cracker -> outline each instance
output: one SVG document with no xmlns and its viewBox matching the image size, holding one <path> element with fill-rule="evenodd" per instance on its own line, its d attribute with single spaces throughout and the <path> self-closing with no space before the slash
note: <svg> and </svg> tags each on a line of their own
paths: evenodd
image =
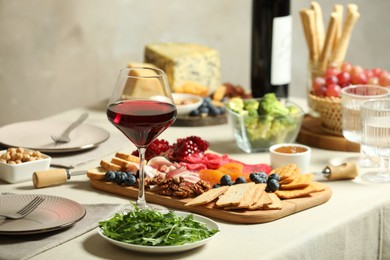
<svg viewBox="0 0 390 260">
<path fill-rule="evenodd" d="M 312 181 L 313 177 L 313 174 L 299 174 L 292 182 L 285 184 L 281 184 L 280 187 L 281 190 L 302 189 L 306 187 L 309 186 Z"/>
<path fill-rule="evenodd" d="M 274 193 L 267 193 L 269 197 L 272 201 L 272 203 L 271 204 L 267 204 L 263 205 L 262 209 L 267 210 L 278 210 L 282 209 L 282 202 L 278 196 Z"/>
<path fill-rule="evenodd" d="M 279 198 L 284 199 L 288 199 L 302 197 L 306 196 L 313 192 L 317 192 L 325 190 L 326 186 L 323 184 L 316 182 L 312 182 L 311 184 L 306 187 L 302 189 L 288 190 L 279 190 L 275 191 L 276 194 Z"/>
<path fill-rule="evenodd" d="M 216 204 L 218 207 L 222 207 L 237 206 L 247 193 L 250 188 L 256 184 L 254 182 L 250 182 L 248 183 L 237 184 L 230 186 L 229 187 L 229 188 L 224 194 L 220 196 Z"/>
<path fill-rule="evenodd" d="M 185 206 L 193 206 L 206 204 L 214 200 L 224 193 L 229 189 L 229 186 L 222 186 L 220 187 L 211 189 L 204 193 L 196 197 L 190 201 L 185 204 Z"/>
<path fill-rule="evenodd" d="M 240 209 L 249 208 L 254 202 L 257 195 L 257 186 L 259 186 L 260 185 L 255 185 L 251 187 L 250 187 L 246 194 L 237 206 L 225 207 L 224 208 L 225 210 L 236 209 Z"/>
<path fill-rule="evenodd" d="M 324 191 L 326 189 L 326 185 L 318 182 L 313 182 L 310 184 L 312 187 L 312 192 L 317 192 Z"/>
<path fill-rule="evenodd" d="M 257 201 L 248 208 L 251 210 L 261 209 L 264 205 L 269 204 L 273 203 L 272 202 L 271 198 L 270 198 L 268 193 L 264 191 L 263 191 L 261 195 L 261 196 L 258 201 Z"/>
<path fill-rule="evenodd" d="M 284 183 L 288 183 L 292 181 L 297 176 L 300 171 L 298 167 L 294 164 L 289 164 L 282 167 L 279 167 L 272 170 L 270 174 L 274 173 L 278 174 L 280 178 L 279 182 L 280 184 Z"/>
</svg>

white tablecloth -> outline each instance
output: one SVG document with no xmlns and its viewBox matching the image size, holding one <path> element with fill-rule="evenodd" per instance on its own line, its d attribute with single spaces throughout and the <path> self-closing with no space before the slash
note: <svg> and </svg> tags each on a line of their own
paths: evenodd
<svg viewBox="0 0 390 260">
<path fill-rule="evenodd" d="M 390 184 L 372 184 L 364 182 L 360 176 L 366 171 L 359 168 L 359 176 L 353 181 L 328 181 L 321 176 L 316 176 L 317 181 L 324 181 L 333 191 L 331 199 L 324 204 L 269 223 L 257 224 L 235 224 L 217 220 L 221 229 L 220 234 L 203 247 L 190 251 L 177 254 L 158 255 L 158 259 L 323 259 L 390 259 Z M 103 239 L 94 230 L 36 256 L 31 259 L 156 259 L 156 255 L 137 253 L 113 246 Z M 12 184 L 0 183 L 0 192 L 25 193 L 39 193 L 66 197 L 82 204 L 116 203 L 121 204 L 128 202 L 127 198 L 95 190 L 89 185 L 88 178 L 84 175 L 72 177 L 66 184 L 35 190 L 30 182 Z M 247 163 L 269 163 L 269 153 L 245 154 L 236 147 L 230 125 L 219 125 L 206 127 L 171 127 L 159 137 L 172 142 L 181 137 L 197 135 L 209 141 L 211 149 Z M 88 123 L 103 127 L 114 133 L 118 132 L 107 120 L 103 109 L 80 108 L 66 112 L 47 119 L 54 120 L 72 120 L 85 111 L 90 113 Z M 358 154 L 324 150 L 314 148 L 312 154 L 311 171 L 321 171 L 331 158 L 340 158 L 354 156 Z M 76 169 L 81 170 L 97 166 L 100 160 L 93 160 L 81 165 Z M 128 152 L 134 150 L 134 146 L 130 145 L 120 148 Z"/>
</svg>

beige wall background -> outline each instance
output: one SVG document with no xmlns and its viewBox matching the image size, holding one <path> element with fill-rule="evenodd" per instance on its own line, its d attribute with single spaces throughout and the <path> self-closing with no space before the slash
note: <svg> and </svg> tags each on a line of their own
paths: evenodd
<svg viewBox="0 0 390 260">
<path fill-rule="evenodd" d="M 249 90 L 250 60 L 251 0 L 80 0 L 0 0 L 0 126 L 18 121 L 40 119 L 74 107 L 90 105 L 106 99 L 110 96 L 118 71 L 130 61 L 142 61 L 144 45 L 151 42 L 168 41 L 201 43 L 217 49 L 220 53 L 222 65 L 222 81 L 240 84 Z M 353 33 L 347 59 L 368 68 L 379 67 L 390 70 L 390 57 L 389 52 L 390 0 L 356 0 L 361 16 Z M 293 19 L 293 53 L 292 82 L 290 86 L 290 95 L 304 97 L 306 93 L 305 83 L 307 51 L 298 11 L 304 7 L 309 7 L 311 1 L 303 0 L 291 0 Z M 348 4 L 353 2 L 342 0 L 318 0 L 323 8 L 326 24 L 334 3 Z"/>
</svg>

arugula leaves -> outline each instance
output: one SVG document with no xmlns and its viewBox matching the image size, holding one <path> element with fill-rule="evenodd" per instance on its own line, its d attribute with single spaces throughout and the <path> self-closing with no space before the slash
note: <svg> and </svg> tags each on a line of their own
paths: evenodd
<svg viewBox="0 0 390 260">
<path fill-rule="evenodd" d="M 184 217 L 176 216 L 174 212 L 162 213 L 153 209 L 140 209 L 135 206 L 133 210 L 126 213 L 117 213 L 110 219 L 99 222 L 99 226 L 102 230 L 104 235 L 115 240 L 131 244 L 150 246 L 165 246 L 182 245 L 187 243 L 191 243 L 205 239 L 212 236 L 220 230 L 209 230 L 206 225 L 195 220 L 194 219 L 192 214 Z"/>
</svg>

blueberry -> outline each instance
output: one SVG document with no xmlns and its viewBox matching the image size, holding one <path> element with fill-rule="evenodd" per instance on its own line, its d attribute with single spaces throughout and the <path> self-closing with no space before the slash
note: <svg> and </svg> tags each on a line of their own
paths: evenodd
<svg viewBox="0 0 390 260">
<path fill-rule="evenodd" d="M 249 176 L 251 181 L 254 182 L 255 178 L 257 174 L 255 173 L 250 173 L 250 175 Z"/>
<path fill-rule="evenodd" d="M 209 107 L 207 107 L 201 106 L 200 108 L 199 106 L 199 110 L 200 114 L 209 114 L 209 109 L 210 111 Z"/>
<path fill-rule="evenodd" d="M 229 181 L 227 185 L 230 186 L 234 185 L 234 183 L 231 179 L 231 181 Z"/>
<path fill-rule="evenodd" d="M 243 177 L 241 176 L 237 178 L 236 177 L 235 184 L 246 183 L 246 179 Z"/>
<path fill-rule="evenodd" d="M 280 180 L 280 176 L 278 174 L 272 173 L 274 174 L 269 175 L 268 180 L 273 179 L 274 179 L 278 181 Z"/>
<path fill-rule="evenodd" d="M 198 109 L 194 109 L 196 110 L 192 110 L 189 114 L 189 116 L 191 116 L 195 117 L 200 115 L 200 110 Z"/>
<path fill-rule="evenodd" d="M 278 181 L 275 179 L 270 179 L 267 183 L 266 191 L 269 192 L 274 192 L 279 189 L 280 186 Z"/>
<path fill-rule="evenodd" d="M 221 184 L 215 184 L 211 187 L 213 188 L 217 188 L 221 187 Z"/>
<path fill-rule="evenodd" d="M 219 111 L 215 106 L 211 105 L 209 109 L 209 115 L 212 116 L 218 116 L 220 114 Z"/>
<path fill-rule="evenodd" d="M 231 175 L 226 175 L 228 174 L 224 175 L 223 175 L 220 180 L 220 184 L 223 185 L 230 185 L 232 184 L 229 184 L 233 182 L 230 176 Z"/>
<path fill-rule="evenodd" d="M 127 178 L 124 180 L 124 184 L 127 186 L 131 186 L 135 185 L 136 181 L 136 177 L 132 174 L 128 175 L 127 174 Z"/>
<path fill-rule="evenodd" d="M 255 176 L 252 181 L 256 183 L 256 184 L 261 183 L 266 183 L 266 180 L 262 178 L 258 175 L 255 175 Z"/>
<path fill-rule="evenodd" d="M 107 171 L 105 175 L 105 179 L 106 181 L 110 181 L 111 182 L 115 180 L 116 175 L 114 171 Z"/>
<path fill-rule="evenodd" d="M 225 107 L 217 107 L 218 111 L 219 109 L 219 114 L 221 114 L 221 115 L 225 113 L 226 109 L 225 111 Z"/>
<path fill-rule="evenodd" d="M 116 172 L 115 182 L 119 185 L 123 184 L 125 181 L 127 177 L 126 173 L 122 172 Z"/>
<path fill-rule="evenodd" d="M 263 179 L 267 179 L 268 175 L 264 172 L 260 172 L 258 173 L 257 173 L 259 177 Z"/>
</svg>

